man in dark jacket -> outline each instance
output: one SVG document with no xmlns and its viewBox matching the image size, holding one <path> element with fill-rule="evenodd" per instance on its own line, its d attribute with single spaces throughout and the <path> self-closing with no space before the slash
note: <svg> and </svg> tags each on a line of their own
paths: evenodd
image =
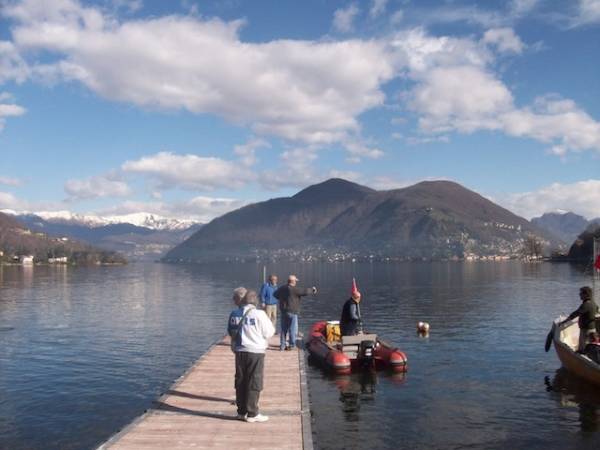
<svg viewBox="0 0 600 450">
<path fill-rule="evenodd" d="M 579 295 L 582 302 L 578 309 L 574 311 L 562 322 L 559 324 L 561 325 L 577 317 L 580 331 L 579 342 L 579 351 L 583 353 L 587 342 L 587 335 L 595 331 L 595 325 L 596 315 L 598 311 L 598 307 L 593 299 L 593 292 L 591 288 L 587 286 L 585 286 L 580 289 Z"/>
<path fill-rule="evenodd" d="M 294 275 L 289 275 L 287 284 L 278 288 L 274 293 L 274 297 L 278 299 L 281 319 L 280 350 L 294 349 L 296 346 L 296 339 L 298 331 L 298 315 L 300 311 L 300 298 L 307 295 L 316 294 L 317 290 L 314 286 L 312 288 L 302 289 L 296 286 L 299 279 Z M 287 345 L 287 336 L 289 333 L 289 345 Z"/>
<path fill-rule="evenodd" d="M 356 335 L 362 332 L 362 321 L 359 304 L 361 300 L 361 293 L 357 290 L 353 290 L 350 298 L 344 304 L 340 321 L 340 330 L 342 336 L 349 336 Z"/>
</svg>

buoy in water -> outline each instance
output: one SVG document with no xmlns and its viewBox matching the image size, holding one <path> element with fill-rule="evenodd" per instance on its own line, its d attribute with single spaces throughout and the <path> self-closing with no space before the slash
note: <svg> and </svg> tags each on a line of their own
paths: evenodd
<svg viewBox="0 0 600 450">
<path fill-rule="evenodd" d="M 430 327 L 429 323 L 420 321 L 417 325 L 417 330 L 419 333 L 426 334 L 429 332 L 430 328 Z"/>
</svg>

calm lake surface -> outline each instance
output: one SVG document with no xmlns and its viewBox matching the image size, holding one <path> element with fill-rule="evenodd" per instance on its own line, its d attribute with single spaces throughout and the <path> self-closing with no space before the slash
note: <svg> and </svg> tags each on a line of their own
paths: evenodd
<svg viewBox="0 0 600 450">
<path fill-rule="evenodd" d="M 283 278 L 290 272 L 296 273 L 304 286 L 318 285 L 319 295 L 304 302 L 300 328 L 305 332 L 313 321 L 325 318 L 338 319 L 343 302 L 349 294 L 351 277 L 355 276 L 363 293 L 362 313 L 367 327 L 398 346 L 408 354 L 409 372 L 404 378 L 380 372 L 376 377 L 329 378 L 319 367 L 308 366 L 315 442 L 320 449 L 589 449 L 600 449 L 600 391 L 563 372 L 554 351 L 544 354 L 543 346 L 553 318 L 578 306 L 578 286 L 592 282 L 590 277 L 565 264 L 481 263 L 280 264 L 267 268 Z M 157 264 L 133 264 L 126 267 L 85 268 L 57 267 L 0 267 L 0 449 L 91 449 L 153 405 L 152 401 L 172 384 L 212 343 L 223 335 L 227 316 L 231 309 L 231 290 L 238 285 L 258 288 L 263 266 L 251 264 L 180 266 Z M 429 338 L 417 337 L 414 325 L 422 319 L 433 327 Z"/>
</svg>

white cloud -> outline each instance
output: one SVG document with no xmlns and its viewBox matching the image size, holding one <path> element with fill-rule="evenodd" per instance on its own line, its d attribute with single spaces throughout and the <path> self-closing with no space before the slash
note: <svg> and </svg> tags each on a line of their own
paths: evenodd
<svg viewBox="0 0 600 450">
<path fill-rule="evenodd" d="M 384 13 L 385 13 L 387 6 L 388 0 L 372 0 L 371 7 L 369 11 L 370 18 L 374 18 L 378 17 Z"/>
<path fill-rule="evenodd" d="M 600 0 L 579 0 L 577 7 L 577 14 L 571 20 L 571 26 L 575 27 L 577 26 L 597 24 L 600 23 Z"/>
<path fill-rule="evenodd" d="M 259 177 L 259 181 L 262 187 L 269 190 L 277 190 L 288 187 L 304 187 L 327 178 L 318 168 L 318 164 L 315 164 L 318 158 L 316 147 L 307 146 L 309 147 L 297 147 L 286 150 L 280 154 L 280 165 L 273 168 L 262 172 Z"/>
<path fill-rule="evenodd" d="M 482 40 L 483 43 L 496 46 L 499 52 L 504 53 L 512 53 L 521 54 L 524 48 L 524 45 L 520 38 L 514 32 L 511 28 L 503 27 L 505 28 L 496 28 L 490 29 L 485 32 Z"/>
<path fill-rule="evenodd" d="M 393 68 L 385 54 L 384 43 L 374 40 L 318 41 L 280 40 L 263 43 L 242 42 L 238 36 L 242 21 L 225 22 L 219 19 L 172 16 L 118 22 L 97 10 L 69 0 L 51 3 L 27 0 L 5 8 L 5 14 L 15 22 L 12 28 L 14 43 L 31 58 L 38 54 L 27 50 L 47 50 L 55 59 L 35 67 L 37 76 L 78 81 L 105 98 L 132 103 L 144 107 L 153 107 L 219 115 L 234 123 L 252 127 L 257 133 L 278 136 L 290 140 L 325 144 L 340 141 L 347 133 L 358 129 L 357 116 L 369 109 L 383 104 L 384 95 L 380 85 L 393 77 Z"/>
<path fill-rule="evenodd" d="M 600 180 L 590 179 L 569 184 L 555 183 L 535 191 L 511 194 L 499 200 L 504 206 L 520 215 L 529 219 L 539 216 L 547 212 L 559 210 L 570 211 L 584 216 L 590 219 L 600 217 Z"/>
<path fill-rule="evenodd" d="M 17 197 L 10 193 L 0 191 L 0 209 L 18 210 L 23 208 L 24 202 L 18 199 Z"/>
<path fill-rule="evenodd" d="M 272 189 L 282 187 L 290 187 L 305 186 L 314 183 L 320 176 L 317 169 L 315 171 L 315 163 L 318 158 L 315 147 L 299 147 L 284 151 L 280 156 L 281 163 L 283 167 L 279 170 L 267 173 L 261 177 L 261 181 L 265 187 Z"/>
<path fill-rule="evenodd" d="M 406 143 L 409 145 L 420 145 L 434 143 L 446 143 L 450 142 L 450 138 L 445 135 L 435 135 L 433 136 L 410 136 L 406 137 Z"/>
<path fill-rule="evenodd" d="M 354 27 L 354 21 L 356 17 L 360 11 L 356 4 L 352 3 L 348 7 L 339 9 L 334 12 L 333 27 L 338 31 L 343 33 L 347 33 L 353 31 Z"/>
<path fill-rule="evenodd" d="M 128 184 L 112 175 L 107 176 L 95 176 L 82 180 L 71 179 L 66 182 L 64 188 L 71 201 L 84 200 L 107 197 L 125 197 L 131 195 L 132 192 Z"/>
<path fill-rule="evenodd" d="M 414 183 L 396 179 L 397 178 L 386 176 L 377 176 L 368 181 L 368 186 L 374 189 L 379 190 L 389 190 L 403 188 L 408 186 Z"/>
<path fill-rule="evenodd" d="M 6 41 L 0 41 L 0 85 L 8 81 L 16 81 L 17 83 L 21 83 L 26 80 L 30 73 L 29 68 L 26 63 L 22 58 L 12 42 Z"/>
<path fill-rule="evenodd" d="M 247 143 L 235 146 L 234 149 L 234 154 L 241 157 L 241 163 L 246 166 L 250 166 L 254 165 L 257 161 L 256 154 L 256 150 L 263 148 L 270 148 L 271 144 L 263 139 L 257 138 L 251 138 Z"/>
<path fill-rule="evenodd" d="M 396 10 L 390 17 L 390 23 L 393 25 L 397 25 L 401 23 L 404 17 L 404 11 L 402 10 Z"/>
<path fill-rule="evenodd" d="M 12 20 L 13 43 L 2 42 L 0 54 L 9 55 L 9 68 L 20 67 L 18 49 L 33 60 L 42 53 L 45 62 L 18 72 L 22 78 L 33 72 L 36 76 L 78 81 L 103 97 L 147 107 L 216 114 L 242 126 L 249 126 L 259 137 L 274 136 L 284 138 L 286 145 L 297 147 L 346 143 L 360 136 L 359 115 L 385 104 L 384 84 L 396 78 L 415 83 L 408 104 L 419 115 L 420 131 L 430 134 L 452 132 L 470 133 L 480 130 L 492 130 L 549 143 L 556 154 L 576 150 L 597 150 L 596 135 L 597 122 L 573 103 L 568 110 L 556 113 L 535 105 L 516 106 L 511 92 L 494 71 L 498 53 L 521 53 L 525 45 L 507 24 L 506 15 L 523 14 L 536 6 L 534 1 L 513 1 L 506 11 L 487 11 L 475 7 L 441 8 L 438 21 L 472 20 L 489 28 L 481 39 L 429 35 L 422 29 L 414 29 L 374 39 L 322 40 L 318 41 L 276 40 L 264 43 L 243 42 L 238 34 L 243 22 L 193 17 L 173 16 L 120 21 L 96 8 L 83 6 L 75 0 L 48 2 L 26 0 L 4 7 L 4 14 Z M 358 12 L 357 2 L 340 11 L 341 28 L 350 29 Z M 206 158 L 210 171 L 231 173 L 228 161 Z M 254 163 L 254 150 L 240 148 L 241 162 Z M 209 182 L 182 182 L 194 188 L 221 185 L 209 176 Z M 177 177 L 160 176 L 165 170 L 148 170 L 159 180 L 177 183 Z M 564 118 L 565 123 L 550 132 L 540 127 Z M 581 6 L 593 12 L 592 3 L 581 2 Z M 358 158 L 352 148 L 346 145 L 350 158 Z M 364 155 L 374 157 L 381 154 L 374 150 Z M 557 107 L 556 101 L 545 106 Z"/>
<path fill-rule="evenodd" d="M 253 174 L 242 167 L 236 162 L 214 157 L 204 157 L 191 154 L 179 155 L 169 152 L 161 152 L 156 154 L 143 157 L 137 160 L 125 162 L 122 167 L 123 172 L 145 175 L 156 180 L 160 189 L 170 189 L 178 187 L 191 190 L 211 190 L 217 188 L 239 188 L 254 178 Z"/>
<path fill-rule="evenodd" d="M 494 63 L 494 55 L 487 47 L 472 39 L 450 37 L 446 36 L 436 37 L 429 35 L 421 27 L 396 33 L 388 38 L 387 42 L 389 55 L 388 57 L 393 61 L 397 74 L 413 80 L 419 79 L 428 73 L 431 69 L 442 66 L 450 66 L 469 65 L 481 67 Z"/>
<path fill-rule="evenodd" d="M 0 185 L 10 186 L 15 187 L 21 186 L 22 184 L 22 180 L 18 178 L 15 177 L 5 176 L 0 175 Z"/>
<path fill-rule="evenodd" d="M 8 104 L 0 103 L 0 131 L 2 131 L 5 125 L 6 117 L 15 117 L 23 115 L 26 113 L 26 109 L 18 105 L 14 104 Z"/>
<path fill-rule="evenodd" d="M 497 131 L 516 137 L 533 139 L 549 145 L 553 153 L 563 155 L 572 151 L 600 151 L 600 123 L 576 105 L 573 101 L 553 96 L 541 96 L 531 105 L 517 106 L 511 92 L 492 70 L 494 56 L 485 45 L 469 39 L 437 38 L 425 35 L 422 31 L 414 30 L 397 36 L 393 44 L 400 64 L 408 68 L 408 77 L 416 83 L 409 96 L 409 105 L 419 117 L 419 127 L 424 134 L 434 134 L 454 132 L 471 133 L 482 130 Z"/>
<path fill-rule="evenodd" d="M 378 148 L 372 147 L 365 143 L 359 140 L 353 141 L 347 141 L 344 145 L 350 156 L 349 157 L 350 162 L 357 163 L 361 161 L 361 158 L 377 159 L 381 158 L 384 154 L 384 152 Z"/>
<path fill-rule="evenodd" d="M 440 67 L 430 70 L 413 92 L 412 108 L 422 114 L 419 123 L 421 128 L 428 132 L 447 132 L 453 130 L 457 130 L 464 133 L 471 133 L 480 129 L 497 130 L 500 126 L 497 118 L 499 113 L 509 111 L 512 106 L 512 95 L 506 87 L 490 73 L 475 66 L 458 66 L 456 67 Z"/>
<path fill-rule="evenodd" d="M 512 1 L 502 2 L 505 6 L 505 10 L 499 9 L 492 9 L 482 8 L 476 5 L 462 6 L 455 3 L 457 2 L 445 2 L 446 5 L 435 7 L 412 8 L 412 14 L 421 24 L 426 25 L 441 23 L 466 23 L 479 26 L 486 28 L 494 28 L 514 25 L 518 21 L 536 9 L 541 0 L 510 0 Z M 598 1 L 596 0 L 583 0 L 586 1 Z"/>
<path fill-rule="evenodd" d="M 339 178 L 357 183 L 361 183 L 364 178 L 363 174 L 355 171 L 339 170 L 330 170 L 327 174 L 323 179 L 324 180 L 332 178 Z"/>
<path fill-rule="evenodd" d="M 399 189 L 414 185 L 420 182 L 426 181 L 430 181 L 449 180 L 448 178 L 442 177 L 427 177 L 419 179 L 405 179 L 397 178 L 385 175 L 380 175 L 368 179 L 364 184 L 374 189 L 379 190 L 386 190 Z"/>
<path fill-rule="evenodd" d="M 512 0 L 509 5 L 510 14 L 517 17 L 523 16 L 529 13 L 537 7 L 541 0 Z"/>
<path fill-rule="evenodd" d="M 15 104 L 0 104 L 0 117 L 20 116 L 22 115 L 26 112 L 25 108 Z"/>
<path fill-rule="evenodd" d="M 579 108 L 573 101 L 553 96 L 537 98 L 532 107 L 513 110 L 504 114 L 500 118 L 503 130 L 510 135 L 518 137 L 528 137 L 552 145 L 552 152 L 561 156 L 570 151 L 594 150 L 600 153 L 600 122 L 596 121 L 584 111 Z"/>
</svg>

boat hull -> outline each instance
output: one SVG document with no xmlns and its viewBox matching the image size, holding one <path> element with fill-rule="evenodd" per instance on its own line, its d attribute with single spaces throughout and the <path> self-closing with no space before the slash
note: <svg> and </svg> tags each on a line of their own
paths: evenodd
<svg viewBox="0 0 600 450">
<path fill-rule="evenodd" d="M 311 329 L 311 333 L 307 344 L 307 348 L 311 356 L 334 373 L 342 375 L 348 374 L 365 368 L 365 361 L 358 358 L 351 358 L 341 350 L 326 341 L 325 334 L 327 322 L 323 321 L 314 324 Z M 381 340 L 377 339 L 372 361 L 368 368 L 374 368 L 377 370 L 387 369 L 397 373 L 402 373 L 407 371 L 407 357 L 403 352 Z"/>
<path fill-rule="evenodd" d="M 559 325 L 560 321 L 557 319 L 553 326 L 553 342 L 557 355 L 563 366 L 566 369 L 571 373 L 580 377 L 600 387 L 600 365 L 594 362 L 585 356 L 576 352 L 579 335 L 579 330 L 576 322 L 568 323 L 564 325 Z"/>
</svg>

